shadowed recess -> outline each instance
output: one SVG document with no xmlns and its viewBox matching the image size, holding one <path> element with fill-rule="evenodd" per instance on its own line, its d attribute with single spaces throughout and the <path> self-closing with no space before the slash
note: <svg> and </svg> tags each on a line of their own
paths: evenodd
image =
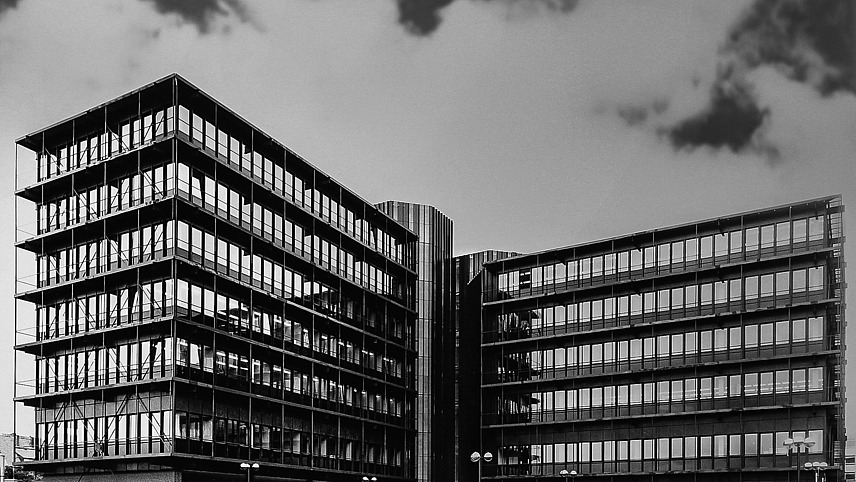
<svg viewBox="0 0 856 482">
<path fill-rule="evenodd" d="M 427 36 L 433 33 L 439 26 L 442 20 L 440 14 L 441 10 L 451 4 L 455 0 L 396 0 L 399 12 L 399 22 L 409 33 L 419 36 Z M 481 0 L 485 2 L 503 1 L 510 5 L 519 3 L 543 8 L 551 12 L 568 13 L 575 8 L 579 0 Z"/>
<path fill-rule="evenodd" d="M 247 8 L 240 0 L 194 0 L 190 1 L 182 0 L 142 0 L 148 3 L 151 3 L 158 12 L 165 15 L 170 14 L 177 14 L 183 21 L 194 25 L 202 35 L 210 33 L 213 20 L 218 16 L 227 17 L 234 14 L 240 21 L 244 22 L 248 20 Z"/>
</svg>

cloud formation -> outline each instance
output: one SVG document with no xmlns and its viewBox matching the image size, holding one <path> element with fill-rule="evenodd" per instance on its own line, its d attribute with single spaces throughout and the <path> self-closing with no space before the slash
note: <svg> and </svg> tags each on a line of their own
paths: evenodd
<svg viewBox="0 0 856 482">
<path fill-rule="evenodd" d="M 429 35 L 436 30 L 441 21 L 440 14 L 440 10 L 452 3 L 454 0 L 397 0 L 399 15 L 399 23 L 409 32 L 419 36 L 424 36 Z"/>
<path fill-rule="evenodd" d="M 158 12 L 165 15 L 173 14 L 178 15 L 181 21 L 194 25 L 202 35 L 210 33 L 213 20 L 218 17 L 227 17 L 234 15 L 242 22 L 249 21 L 249 16 L 246 6 L 239 0 L 194 0 L 190 1 L 182 0 L 143 0 L 144 2 L 151 3 Z"/>
<path fill-rule="evenodd" d="M 18 4 L 19 0 L 0 0 L 0 15 L 2 15 L 6 10 L 16 8 Z"/>
<path fill-rule="evenodd" d="M 440 11 L 451 4 L 455 0 L 397 0 L 399 15 L 399 22 L 409 33 L 419 36 L 429 36 L 438 28 L 442 20 Z M 529 6 L 542 7 L 549 11 L 566 13 L 572 11 L 576 6 L 579 0 L 503 0 L 511 5 L 519 3 Z M 487 2 L 496 0 L 481 0 Z"/>
<path fill-rule="evenodd" d="M 731 29 L 725 42 L 720 49 L 720 60 L 716 75 L 708 93 L 709 99 L 703 110 L 662 130 L 676 148 L 689 149 L 706 146 L 718 149 L 726 147 L 735 153 L 747 150 L 761 151 L 770 158 L 775 158 L 777 150 L 763 139 L 763 125 L 771 113 L 770 107 L 760 105 L 756 87 L 750 79 L 750 74 L 761 67 L 770 67 L 789 80 L 808 85 L 824 97 L 840 91 L 856 93 L 856 0 L 757 0 L 744 12 Z"/>
</svg>

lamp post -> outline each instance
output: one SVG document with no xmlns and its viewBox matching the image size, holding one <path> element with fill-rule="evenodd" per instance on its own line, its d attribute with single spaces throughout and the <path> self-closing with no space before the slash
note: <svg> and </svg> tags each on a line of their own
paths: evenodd
<svg viewBox="0 0 856 482">
<path fill-rule="evenodd" d="M 258 470 L 260 466 L 258 463 L 253 463 L 251 464 L 247 462 L 242 462 L 240 465 L 241 470 L 247 472 L 247 482 L 252 482 L 253 478 L 253 473 Z"/>
<path fill-rule="evenodd" d="M 797 467 L 797 482 L 801 481 L 800 480 L 800 456 L 801 448 L 805 447 L 806 451 L 815 445 L 815 443 L 812 439 L 808 438 L 801 440 L 795 440 L 791 438 L 786 438 L 783 442 L 783 446 L 785 446 L 789 452 L 795 449 L 797 454 L 796 469 Z"/>
<path fill-rule="evenodd" d="M 485 452 L 483 455 L 476 451 L 472 453 L 470 457 L 471 461 L 478 464 L 478 481 L 481 482 L 481 464 L 482 460 L 489 463 L 493 460 L 493 454 L 489 452 Z"/>
<path fill-rule="evenodd" d="M 363 476 L 362 479 L 363 482 L 377 482 L 377 477 L 373 476 L 369 478 L 368 476 Z"/>
<path fill-rule="evenodd" d="M 571 470 L 570 472 L 565 469 L 562 469 L 559 473 L 564 479 L 565 482 L 567 482 L 568 477 L 570 477 L 574 480 L 577 475 L 577 471 L 575 470 Z"/>
<path fill-rule="evenodd" d="M 819 482 L 819 475 L 829 467 L 826 462 L 806 462 L 804 466 L 805 466 L 806 470 L 813 470 L 815 473 L 815 482 Z M 825 475 L 824 478 L 825 481 Z"/>
</svg>

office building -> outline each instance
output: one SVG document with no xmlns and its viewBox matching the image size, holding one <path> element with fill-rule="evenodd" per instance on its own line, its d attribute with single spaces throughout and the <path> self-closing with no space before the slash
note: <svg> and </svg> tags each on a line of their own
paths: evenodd
<svg viewBox="0 0 856 482">
<path fill-rule="evenodd" d="M 16 349 L 35 369 L 35 384 L 18 377 L 17 401 L 35 410 L 36 460 L 27 465 L 53 480 L 69 480 L 141 477 L 154 480 L 235 480 L 243 462 L 260 464 L 255 474 L 265 480 L 348 481 L 367 476 L 385 480 L 415 480 L 416 398 L 416 235 L 176 74 L 172 75 L 18 140 L 19 201 L 31 207 L 33 232 L 17 242 L 18 254 L 35 267 L 31 276 L 19 266 L 18 278 L 32 286 L 17 293 L 18 322 Z"/>
<path fill-rule="evenodd" d="M 844 272 L 841 198 L 833 196 L 530 254 L 491 250 L 453 257 L 452 221 L 433 206 L 394 201 L 370 204 L 179 76 L 174 74 L 18 140 L 16 198 L 30 213 L 19 220 L 16 303 L 16 401 L 33 409 L 34 452 L 26 466 L 56 481 L 92 479 L 231 480 L 241 475 L 241 464 L 262 480 L 421 482 L 476 479 L 479 470 L 468 454 L 492 452 L 494 459 L 480 463 L 484 479 L 521 481 L 583 476 L 605 481 L 796 481 L 802 464 L 826 462 L 828 479 L 844 478 Z"/>
<path fill-rule="evenodd" d="M 481 312 L 481 447 L 496 454 L 494 463 L 482 463 L 483 476 L 496 480 L 558 480 L 564 475 L 604 481 L 766 481 L 797 480 L 796 468 L 808 462 L 828 463 L 827 480 L 838 480 L 844 466 L 844 296 L 842 207 L 840 197 L 834 196 L 489 262 L 484 264 Z M 802 470 L 802 480 L 815 476 Z"/>
<path fill-rule="evenodd" d="M 415 330 L 417 355 L 416 370 L 416 399 L 417 429 L 415 465 L 417 482 L 454 480 L 453 454 L 455 421 L 454 404 L 454 329 L 452 292 L 453 280 L 451 271 L 453 222 L 433 206 L 396 201 L 387 201 L 376 205 L 379 209 L 418 235 L 415 251 L 417 278 L 416 293 L 417 320 Z"/>
</svg>

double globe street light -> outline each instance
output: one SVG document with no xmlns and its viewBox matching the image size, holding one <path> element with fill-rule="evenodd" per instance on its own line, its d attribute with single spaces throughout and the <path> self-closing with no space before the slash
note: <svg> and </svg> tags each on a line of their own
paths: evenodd
<svg viewBox="0 0 856 482">
<path fill-rule="evenodd" d="M 570 473 L 567 469 L 562 469 L 559 473 L 564 479 L 565 482 L 567 482 L 568 477 L 575 479 L 577 475 L 578 475 L 576 470 L 571 470 Z"/>
<path fill-rule="evenodd" d="M 478 481 L 481 482 L 481 464 L 482 460 L 489 463 L 493 460 L 493 454 L 489 452 L 485 452 L 483 455 L 476 451 L 471 454 L 470 458 L 472 462 L 478 464 Z"/>
<path fill-rule="evenodd" d="M 241 470 L 247 472 L 247 482 L 252 482 L 253 478 L 253 473 L 259 469 L 260 467 L 258 463 L 254 463 L 242 462 L 240 465 Z"/>
<path fill-rule="evenodd" d="M 792 438 L 787 438 L 783 441 L 783 445 L 789 453 L 795 449 L 797 454 L 796 466 L 797 470 L 797 482 L 800 480 L 800 454 L 802 450 L 802 447 L 805 447 L 806 452 L 815 445 L 815 441 L 809 438 L 806 438 L 802 440 L 795 440 Z M 811 464 L 807 462 L 806 467 Z"/>
</svg>

